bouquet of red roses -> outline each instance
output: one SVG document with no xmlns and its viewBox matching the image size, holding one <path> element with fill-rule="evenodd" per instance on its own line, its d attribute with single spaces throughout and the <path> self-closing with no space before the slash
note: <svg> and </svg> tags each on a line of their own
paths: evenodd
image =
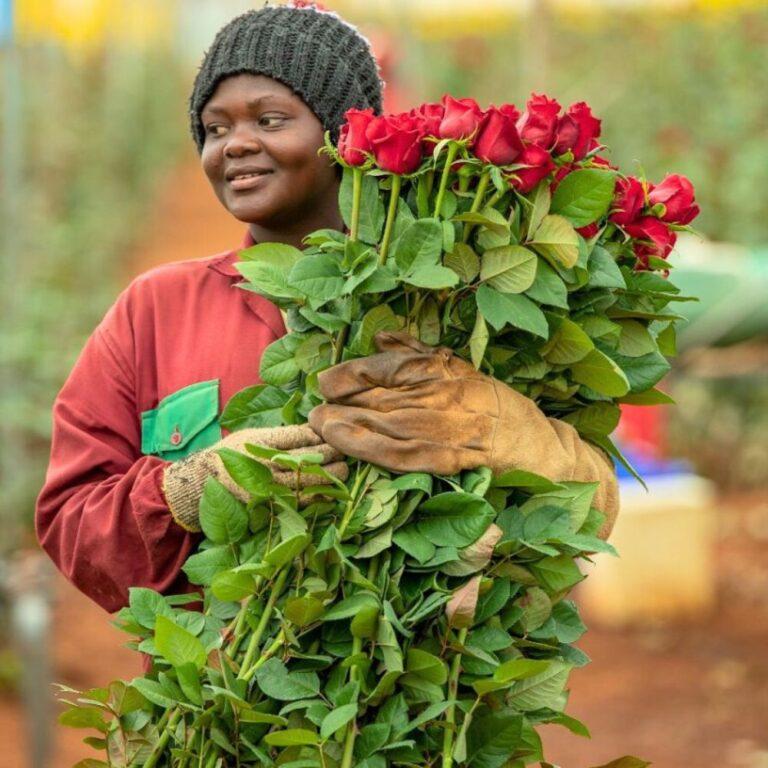
<svg viewBox="0 0 768 768">
<path fill-rule="evenodd" d="M 205 539 L 183 568 L 203 597 L 203 614 L 184 608 L 194 596 L 167 596 L 136 587 L 117 622 L 154 661 L 147 675 L 78 696 L 60 721 L 101 732 L 88 742 L 109 755 L 109 766 L 272 766 L 287 768 L 387 768 L 394 766 L 517 768 L 545 760 L 537 726 L 553 722 L 585 736 L 587 728 L 565 713 L 569 671 L 589 660 L 574 644 L 585 630 L 568 592 L 583 578 L 577 563 L 597 551 L 614 551 L 598 534 L 605 518 L 591 503 L 598 483 L 558 482 L 517 468 L 495 476 L 485 467 L 444 477 L 417 472 L 399 475 L 351 458 L 346 483 L 324 470 L 322 454 L 294 454 L 248 444 L 249 455 L 225 449 L 219 454 L 240 495 L 209 477 L 199 510 Z M 677 231 L 687 228 L 698 212 L 691 183 L 673 174 L 657 185 L 620 173 L 601 153 L 600 122 L 583 102 L 563 111 L 555 100 L 534 94 L 522 116 L 512 104 L 481 110 L 473 99 L 445 98 L 395 116 L 350 109 L 337 147 L 327 137 L 325 150 L 345 168 L 338 201 L 348 232 L 325 229 L 307 235 L 303 251 L 281 243 L 261 243 L 241 252 L 242 287 L 262 294 L 286 310 L 288 332 L 261 356 L 261 382 L 233 396 L 220 421 L 228 430 L 302 423 L 322 400 L 317 374 L 342 360 L 369 355 L 379 331 L 404 331 L 427 345 L 441 344 L 530 398 L 549 416 L 560 418 L 622 461 L 609 436 L 618 422 L 620 403 L 653 404 L 670 401 L 655 385 L 667 371 L 674 349 L 675 301 L 686 300 L 666 277 Z M 317 497 L 275 483 L 266 462 L 318 478 Z M 635 758 L 620 758 L 613 768 L 647 765 Z M 108 766 L 92 759 L 82 766 Z"/>
</svg>

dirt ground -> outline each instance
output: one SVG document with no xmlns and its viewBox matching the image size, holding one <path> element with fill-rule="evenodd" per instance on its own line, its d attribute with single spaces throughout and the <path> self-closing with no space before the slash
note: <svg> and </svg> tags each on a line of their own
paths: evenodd
<svg viewBox="0 0 768 768">
<path fill-rule="evenodd" d="M 566 768 L 583 768 L 604 763 L 623 754 L 636 754 L 659 768 L 768 768 L 768 500 L 765 495 L 753 494 L 724 499 L 719 506 L 719 535 L 716 556 L 718 604 L 711 614 L 685 623 L 612 631 L 593 626 L 579 645 L 593 658 L 591 664 L 573 674 L 568 712 L 588 723 L 593 739 L 585 740 L 553 726 L 544 730 L 547 759 Z M 244 229 L 219 206 L 192 157 L 161 192 L 146 239 L 140 245 L 125 278 L 163 261 L 207 255 L 239 245 Z M 128 638 L 109 624 L 109 617 L 56 574 L 52 642 L 55 680 L 81 689 L 141 674 L 138 656 L 122 646 Z M 0 768 L 27 768 L 28 742 L 20 702 L 11 696 L 0 697 L 0 731 L 5 735 L 0 755 Z M 46 768 L 67 768 L 96 753 L 80 742 L 85 733 L 55 725 L 54 757 Z M 31 737 L 41 738 L 39 729 Z"/>
</svg>

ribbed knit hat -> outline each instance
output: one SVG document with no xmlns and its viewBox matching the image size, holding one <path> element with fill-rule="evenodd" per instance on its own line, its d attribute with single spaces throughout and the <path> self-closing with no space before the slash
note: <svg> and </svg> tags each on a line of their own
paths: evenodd
<svg viewBox="0 0 768 768">
<path fill-rule="evenodd" d="M 383 81 L 369 42 L 358 30 L 335 13 L 298 0 L 286 5 L 278 6 L 265 5 L 262 9 L 249 11 L 233 19 L 220 30 L 204 57 L 196 77 L 189 103 L 192 134 L 200 153 L 205 139 L 201 116 L 202 110 L 221 80 L 228 76 L 245 73 L 266 75 L 285 84 L 298 94 L 316 115 L 335 144 L 346 112 L 349 108 L 373 108 L 375 114 L 381 114 Z"/>
</svg>

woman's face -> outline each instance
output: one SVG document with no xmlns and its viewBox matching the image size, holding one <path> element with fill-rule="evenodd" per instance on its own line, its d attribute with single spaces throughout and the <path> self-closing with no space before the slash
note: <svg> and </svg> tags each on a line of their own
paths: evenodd
<svg viewBox="0 0 768 768">
<path fill-rule="evenodd" d="M 282 83 L 264 75 L 241 74 L 223 79 L 203 110 L 201 116 L 205 137 L 201 160 L 205 172 L 219 200 L 238 220 L 271 229 L 294 229 L 305 219 L 310 219 L 337 197 L 338 179 L 333 163 L 327 155 L 318 155 L 317 150 L 322 146 L 324 131 L 321 123 L 305 102 Z"/>
</svg>

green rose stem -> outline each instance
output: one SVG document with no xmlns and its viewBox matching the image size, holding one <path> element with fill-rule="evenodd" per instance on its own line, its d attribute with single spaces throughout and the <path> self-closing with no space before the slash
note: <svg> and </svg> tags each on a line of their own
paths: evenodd
<svg viewBox="0 0 768 768">
<path fill-rule="evenodd" d="M 353 754 L 357 731 L 357 724 L 355 719 L 348 724 L 345 735 L 343 753 L 342 757 L 341 768 L 351 768 L 353 761 Z M 375 556 L 370 560 L 367 577 L 370 581 L 374 581 L 377 576 L 379 564 L 379 557 Z M 362 652 L 362 638 L 355 636 L 353 639 L 351 655 L 353 657 Z M 349 677 L 351 682 L 357 681 L 359 677 L 359 667 L 356 665 L 350 669 Z"/>
<path fill-rule="evenodd" d="M 357 241 L 358 237 L 359 218 L 362 188 L 362 182 L 363 172 L 360 167 L 353 167 L 353 192 L 352 207 L 350 229 L 350 240 Z"/>
<path fill-rule="evenodd" d="M 473 201 L 470 210 L 471 213 L 477 212 L 480 208 L 490 179 L 490 170 L 487 169 L 481 174 Z M 471 222 L 464 222 L 462 242 L 467 243 L 473 226 Z"/>
<path fill-rule="evenodd" d="M 379 257 L 379 265 L 385 265 L 394 222 L 396 217 L 397 207 L 402 181 L 402 177 L 397 174 L 391 174 L 392 184 L 385 227 Z"/>
<path fill-rule="evenodd" d="M 271 618 L 274 607 L 277 600 L 281 594 L 288 576 L 289 568 L 286 567 L 280 572 L 275 580 L 266 605 L 259 622 L 253 634 L 250 639 L 249 644 L 238 675 L 238 679 L 246 679 L 247 672 L 249 672 L 263 635 L 266 628 Z"/>
<path fill-rule="evenodd" d="M 441 177 L 435 204 L 433 216 L 438 217 L 440 212 L 453 162 L 460 146 L 455 142 L 451 142 L 448 146 L 447 154 Z"/>
<path fill-rule="evenodd" d="M 154 768 L 163 752 L 167 744 L 173 729 L 181 716 L 181 711 L 178 707 L 171 711 L 166 711 L 158 724 L 158 729 L 161 733 L 157 743 L 148 758 L 143 764 L 142 768 Z M 168 720 L 164 723 L 165 717 Z"/>
<path fill-rule="evenodd" d="M 453 768 L 453 750 L 455 715 L 455 704 L 458 688 L 458 682 L 461 666 L 461 652 L 456 652 L 452 660 L 448 682 L 447 698 L 450 703 L 445 714 L 446 726 L 443 741 L 443 753 L 442 768 Z M 468 632 L 468 628 L 464 628 L 459 631 L 457 640 L 460 645 L 464 646 Z"/>
</svg>

